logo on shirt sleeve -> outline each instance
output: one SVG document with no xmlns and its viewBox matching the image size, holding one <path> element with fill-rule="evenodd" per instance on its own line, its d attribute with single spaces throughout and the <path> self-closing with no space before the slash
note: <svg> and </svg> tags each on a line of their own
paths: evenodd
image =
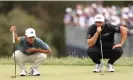
<svg viewBox="0 0 133 80">
<path fill-rule="evenodd" d="M 87 37 L 88 39 L 91 38 L 91 35 L 88 35 Z"/>
<path fill-rule="evenodd" d="M 119 31 L 119 27 L 115 27 L 115 30 L 118 31 Z"/>
</svg>

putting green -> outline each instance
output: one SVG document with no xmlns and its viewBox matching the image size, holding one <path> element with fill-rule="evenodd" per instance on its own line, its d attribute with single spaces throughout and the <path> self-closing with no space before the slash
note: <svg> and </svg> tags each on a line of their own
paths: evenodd
<svg viewBox="0 0 133 80">
<path fill-rule="evenodd" d="M 115 66 L 116 72 L 112 73 L 106 72 L 106 67 L 105 70 L 105 75 L 101 75 L 100 73 L 93 73 L 92 71 L 94 67 L 95 66 L 68 66 L 52 65 L 46 65 L 40 66 L 39 70 L 41 74 L 42 75 L 37 77 L 35 76 L 29 76 L 29 75 L 25 77 L 20 77 L 19 75 L 19 71 L 20 73 L 18 66 L 17 67 L 17 78 L 14 79 L 10 78 L 14 73 L 14 66 L 12 65 L 0 65 L 0 80 L 132 80 L 133 72 L 133 67 L 131 66 Z M 27 66 L 27 71 L 29 71 L 30 65 Z"/>
</svg>

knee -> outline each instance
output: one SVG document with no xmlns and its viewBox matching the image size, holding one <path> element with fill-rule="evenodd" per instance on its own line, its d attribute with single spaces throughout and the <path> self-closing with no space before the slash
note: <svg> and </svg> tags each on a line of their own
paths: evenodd
<svg viewBox="0 0 133 80">
<path fill-rule="evenodd" d="M 100 50 L 98 49 L 92 48 L 88 48 L 87 52 L 89 56 L 94 56 L 92 55 L 96 56 L 94 55 L 100 52 Z"/>
<path fill-rule="evenodd" d="M 120 47 L 113 49 L 113 52 L 116 54 L 120 54 L 120 56 L 123 52 L 123 49 Z"/>
<path fill-rule="evenodd" d="M 113 52 L 115 56 L 113 57 L 120 57 L 122 55 L 123 51 L 121 47 L 113 49 Z"/>
<path fill-rule="evenodd" d="M 39 57 L 44 60 L 47 59 L 47 55 L 43 53 L 40 53 Z"/>
<path fill-rule="evenodd" d="M 22 52 L 20 50 L 16 50 L 13 54 L 11 58 L 14 59 L 15 56 L 16 59 L 20 59 L 21 57 Z M 14 53 L 15 53 L 15 54 L 14 55 Z"/>
</svg>

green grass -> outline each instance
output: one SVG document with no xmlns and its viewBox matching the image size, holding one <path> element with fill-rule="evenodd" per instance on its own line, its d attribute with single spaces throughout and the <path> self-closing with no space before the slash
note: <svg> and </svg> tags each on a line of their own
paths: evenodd
<svg viewBox="0 0 133 80">
<path fill-rule="evenodd" d="M 88 58 L 78 58 L 68 57 L 64 58 L 59 58 L 61 59 L 55 58 L 49 58 L 40 66 L 39 70 L 41 74 L 42 75 L 38 77 L 32 76 L 20 77 L 19 74 L 19 69 L 17 65 L 17 77 L 16 79 L 12 79 L 10 78 L 14 73 L 14 61 L 10 58 L 0 58 L 0 79 L 3 80 L 83 80 L 108 80 L 124 80 L 128 79 L 129 80 L 133 80 L 129 78 L 133 77 L 132 76 L 133 72 L 132 65 L 133 67 L 133 58 L 124 58 L 124 57 L 119 59 L 115 64 L 116 72 L 114 73 L 105 72 L 105 75 L 100 75 L 100 73 L 93 73 L 92 71 L 94 67 L 94 63 Z M 31 65 L 29 63 L 27 67 L 28 70 L 28 72 Z M 105 64 L 107 61 L 108 60 L 104 60 Z M 106 71 L 106 68 L 105 69 Z"/>
<path fill-rule="evenodd" d="M 9 78 L 13 75 L 14 75 L 14 66 L 12 65 L 0 65 L 0 79 L 3 80 L 132 80 L 133 72 L 133 70 L 131 66 L 117 66 L 115 67 L 116 71 L 116 72 L 113 73 L 105 72 L 105 75 L 100 75 L 100 73 L 93 73 L 92 71 L 94 67 L 92 66 L 69 66 L 53 65 L 55 66 L 51 65 L 46 65 L 40 66 L 39 70 L 41 74 L 42 75 L 37 77 L 33 76 L 29 76 L 29 75 L 25 77 L 20 77 L 19 74 L 19 69 L 17 65 L 17 77 L 18 78 L 14 79 Z M 28 71 L 29 71 L 30 65 L 27 66 Z M 105 69 L 106 71 L 106 68 Z"/>
<path fill-rule="evenodd" d="M 84 58 L 80 59 L 82 58 L 67 57 L 65 58 L 48 58 L 48 59 L 44 61 L 43 66 L 44 64 L 47 65 L 74 65 L 72 66 L 76 65 L 85 66 L 91 65 L 95 65 L 94 64 L 91 60 L 90 58 Z M 133 58 L 131 57 L 132 58 L 127 58 L 123 57 L 121 58 L 117 61 L 116 61 L 115 65 L 120 66 L 133 66 Z M 0 58 L 0 64 L 5 65 L 10 64 L 14 64 L 14 61 L 10 58 Z M 108 60 L 104 60 L 106 64 L 107 61 Z"/>
</svg>

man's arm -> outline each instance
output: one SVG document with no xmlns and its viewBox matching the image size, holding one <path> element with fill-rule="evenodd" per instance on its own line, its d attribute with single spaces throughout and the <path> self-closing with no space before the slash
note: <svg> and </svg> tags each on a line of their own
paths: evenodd
<svg viewBox="0 0 133 80">
<path fill-rule="evenodd" d="M 127 38 L 127 34 L 128 30 L 126 27 L 122 26 L 120 26 L 121 39 L 120 43 L 113 46 L 112 49 L 115 49 L 117 47 L 122 47 L 125 42 L 126 38 Z"/>
<path fill-rule="evenodd" d="M 15 43 L 19 43 L 20 39 L 21 38 L 17 36 L 16 31 L 16 27 L 15 26 L 11 26 L 10 31 L 13 32 L 14 30 L 15 39 Z"/>
<path fill-rule="evenodd" d="M 88 39 L 87 40 L 89 47 L 93 47 L 95 45 L 99 35 L 101 31 L 101 27 L 97 27 L 97 31 L 96 32 L 93 36 L 92 38 Z"/>
<path fill-rule="evenodd" d="M 93 47 L 95 44 L 98 38 L 99 34 L 97 31 L 92 38 L 88 39 L 87 40 L 89 47 Z"/>
<path fill-rule="evenodd" d="M 128 29 L 126 27 L 122 26 L 120 26 L 121 39 L 120 44 L 123 45 L 124 44 L 127 37 L 127 35 Z"/>
<path fill-rule="evenodd" d="M 52 53 L 51 48 L 45 43 L 40 39 L 38 38 L 37 40 L 39 41 L 37 42 L 39 47 L 41 47 L 37 49 L 37 52 L 49 54 Z"/>
<path fill-rule="evenodd" d="M 37 52 L 50 54 L 52 53 L 51 49 L 46 50 L 42 49 L 38 48 L 40 49 L 37 49 Z"/>
<path fill-rule="evenodd" d="M 15 43 L 19 43 L 20 41 L 20 37 L 17 36 L 16 32 L 14 32 L 15 38 Z"/>
<path fill-rule="evenodd" d="M 37 48 L 39 49 L 35 48 L 30 48 L 26 51 L 29 52 L 36 52 L 48 54 L 52 53 L 51 49 L 50 48 L 46 50 L 45 49 Z"/>
</svg>

